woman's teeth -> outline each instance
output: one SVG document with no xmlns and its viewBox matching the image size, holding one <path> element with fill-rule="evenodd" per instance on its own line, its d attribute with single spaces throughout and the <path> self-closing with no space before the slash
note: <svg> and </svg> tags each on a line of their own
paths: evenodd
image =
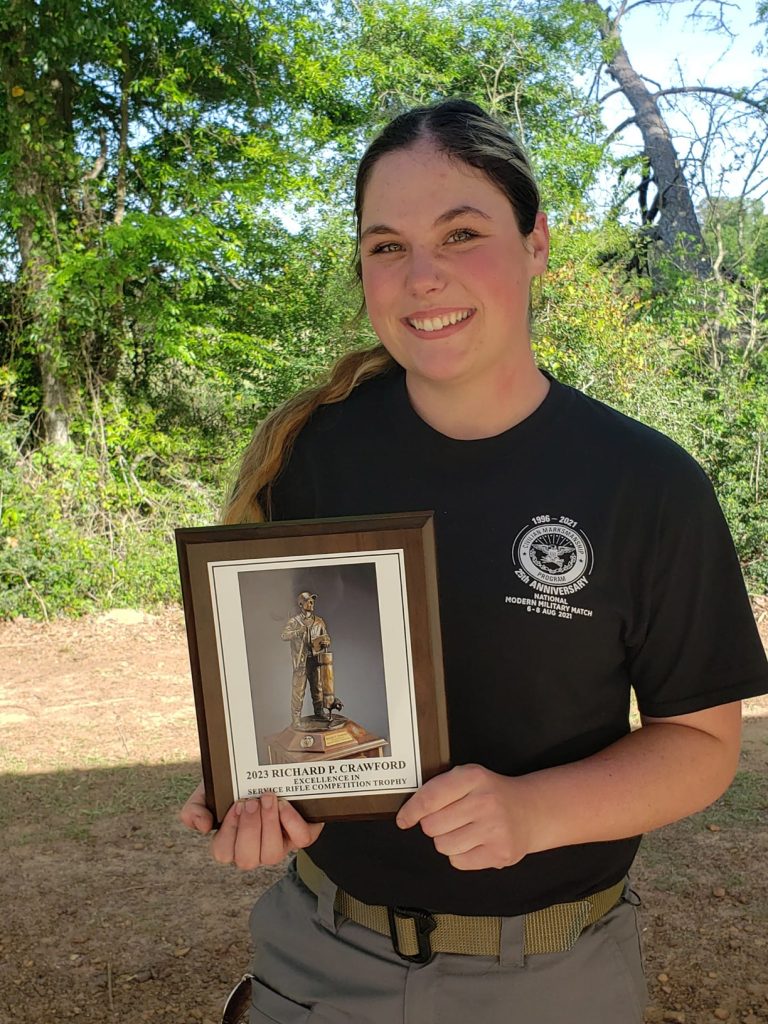
<svg viewBox="0 0 768 1024">
<path fill-rule="evenodd" d="M 466 310 L 462 312 L 454 312 L 438 317 L 434 317 L 426 319 L 409 319 L 409 323 L 418 330 L 428 331 L 436 331 L 467 319 L 471 314 L 473 310 Z"/>
</svg>

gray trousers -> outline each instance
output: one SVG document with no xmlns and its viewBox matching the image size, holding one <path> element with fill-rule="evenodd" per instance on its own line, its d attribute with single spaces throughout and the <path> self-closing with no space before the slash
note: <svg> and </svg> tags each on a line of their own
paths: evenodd
<svg viewBox="0 0 768 1024">
<path fill-rule="evenodd" d="M 250 1024 L 476 1024 L 641 1024 L 647 997 L 635 910 L 628 889 L 619 904 L 597 923 L 587 928 L 568 952 L 523 956 L 523 918 L 503 919 L 500 957 L 436 954 L 428 965 L 412 965 L 397 957 L 389 939 L 333 913 L 334 887 L 331 882 L 318 898 L 301 884 L 292 865 L 288 873 L 258 901 L 250 915 L 254 952 Z"/>
</svg>

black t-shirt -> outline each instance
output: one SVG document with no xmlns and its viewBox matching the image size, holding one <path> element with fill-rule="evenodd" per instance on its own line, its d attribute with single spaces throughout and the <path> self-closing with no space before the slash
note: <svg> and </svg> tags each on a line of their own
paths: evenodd
<svg viewBox="0 0 768 1024">
<path fill-rule="evenodd" d="M 429 427 L 411 408 L 401 369 L 358 386 L 345 402 L 320 407 L 300 434 L 288 463 L 273 487 L 273 519 L 299 519 L 433 509 L 435 513 L 440 608 L 452 764 L 477 763 L 511 776 L 576 761 L 603 749 L 627 733 L 630 686 L 635 687 L 641 712 L 656 717 L 684 714 L 766 692 L 768 673 L 731 538 L 709 481 L 696 463 L 670 439 L 553 379 L 548 396 L 531 416 L 498 436 L 472 441 L 453 440 Z M 514 915 L 588 895 L 618 881 L 630 869 L 640 838 L 575 845 L 529 855 L 514 867 L 458 872 L 417 827 L 401 832 L 392 821 L 328 823 L 310 852 L 314 861 L 341 887 L 368 903 L 417 906 L 437 912 Z"/>
</svg>

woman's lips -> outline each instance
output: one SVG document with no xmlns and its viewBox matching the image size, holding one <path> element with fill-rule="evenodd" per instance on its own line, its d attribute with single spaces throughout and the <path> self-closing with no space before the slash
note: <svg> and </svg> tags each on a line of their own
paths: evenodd
<svg viewBox="0 0 768 1024">
<path fill-rule="evenodd" d="M 402 322 L 417 336 L 421 338 L 441 338 L 461 330 L 474 316 L 476 310 L 465 308 L 452 309 L 437 309 L 420 311 L 403 318 Z"/>
</svg>

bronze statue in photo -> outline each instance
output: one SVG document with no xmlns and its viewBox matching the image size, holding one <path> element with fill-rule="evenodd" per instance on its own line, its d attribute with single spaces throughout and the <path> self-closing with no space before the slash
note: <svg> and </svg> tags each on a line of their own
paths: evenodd
<svg viewBox="0 0 768 1024">
<path fill-rule="evenodd" d="M 299 611 L 289 618 L 281 634 L 281 639 L 290 643 L 293 670 L 291 686 L 291 724 L 279 732 L 267 738 L 270 763 L 278 763 L 348 758 L 383 756 L 388 746 L 387 739 L 372 734 L 364 727 L 337 712 L 341 711 L 343 703 L 335 694 L 333 655 L 330 650 L 331 640 L 325 621 L 314 612 L 317 595 L 303 590 L 297 597 Z M 306 716 L 302 714 L 307 688 L 313 704 L 313 714 Z"/>
<path fill-rule="evenodd" d="M 334 690 L 333 655 L 330 650 L 331 640 L 324 620 L 314 612 L 317 595 L 304 591 L 297 598 L 300 611 L 289 619 L 282 632 L 281 639 L 290 642 L 293 667 L 291 694 L 291 723 L 293 728 L 338 728 L 347 720 L 332 713 L 343 708 L 343 704 L 336 696 Z M 307 684 L 309 688 L 314 711 L 312 718 L 308 720 L 301 717 Z"/>
</svg>

